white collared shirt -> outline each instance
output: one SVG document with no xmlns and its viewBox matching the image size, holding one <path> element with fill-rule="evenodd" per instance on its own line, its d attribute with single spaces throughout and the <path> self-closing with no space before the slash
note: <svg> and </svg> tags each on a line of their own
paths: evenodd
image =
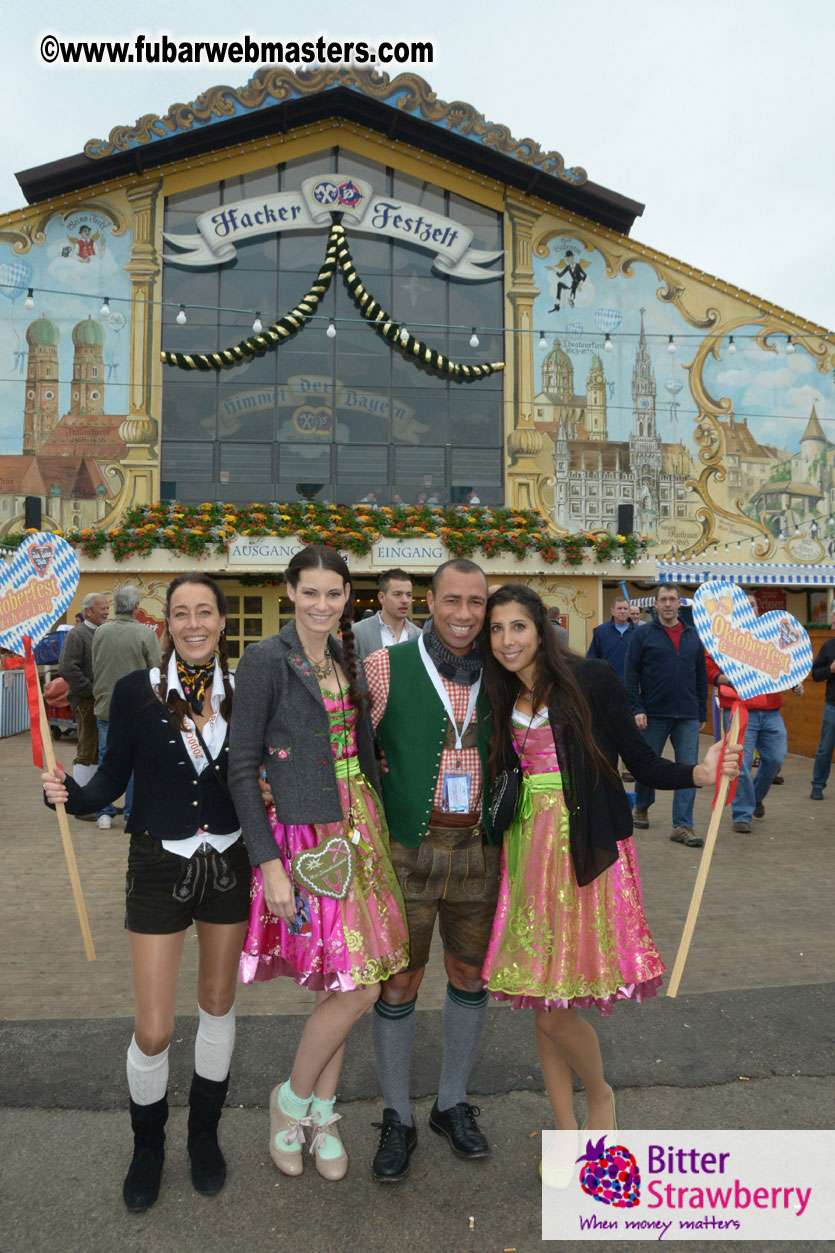
<svg viewBox="0 0 835 1253">
<path fill-rule="evenodd" d="M 404 620 L 399 639 L 395 636 L 393 628 L 388 625 L 383 619 L 380 610 L 377 614 L 379 619 L 381 642 L 384 647 L 391 647 L 408 641 L 411 637 L 405 620 Z"/>
<path fill-rule="evenodd" d="M 210 700 L 212 713 L 200 732 L 211 756 L 215 759 L 223 747 L 226 736 L 227 723 L 219 710 L 225 696 L 223 677 L 219 663 L 216 658 Z M 161 840 L 163 847 L 168 851 L 188 859 L 205 843 L 221 853 L 234 844 L 241 834 L 240 828 L 235 832 L 227 834 L 214 834 L 202 827 L 194 836 L 181 840 Z M 195 723 L 186 715 L 184 728 L 180 733 L 186 750 L 198 775 L 207 767 L 208 763 L 195 733 Z M 185 697 L 177 671 L 177 654 L 172 652 L 167 671 L 168 691 L 176 691 L 185 701 Z M 160 670 L 155 667 L 149 671 L 151 685 L 155 690 L 160 680 Z M 234 686 L 234 681 L 230 675 L 230 683 Z"/>
</svg>

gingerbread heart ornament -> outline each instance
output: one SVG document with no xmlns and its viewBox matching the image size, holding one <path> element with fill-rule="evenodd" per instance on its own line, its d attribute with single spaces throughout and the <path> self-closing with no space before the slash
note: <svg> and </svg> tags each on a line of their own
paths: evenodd
<svg viewBox="0 0 835 1253">
<path fill-rule="evenodd" d="M 291 867 L 295 881 L 316 895 L 342 900 L 347 894 L 353 878 L 355 866 L 355 856 L 353 847 L 347 837 L 340 835 L 327 838 L 315 848 L 297 853 L 292 860 Z"/>
<path fill-rule="evenodd" d="M 742 700 L 791 689 L 799 684 L 811 670 L 812 648 L 805 628 L 790 614 L 784 611 L 772 611 L 757 618 L 742 588 L 726 580 L 709 580 L 700 586 L 693 599 L 693 620 L 703 645 L 728 677 Z"/>
<path fill-rule="evenodd" d="M 29 536 L 21 543 L 13 560 L 7 567 L 0 566 L 0 645 L 18 654 L 23 654 L 22 636 L 29 635 L 33 645 L 40 641 L 63 615 L 73 598 L 79 579 L 78 561 L 74 549 L 63 538 L 39 531 Z"/>
</svg>

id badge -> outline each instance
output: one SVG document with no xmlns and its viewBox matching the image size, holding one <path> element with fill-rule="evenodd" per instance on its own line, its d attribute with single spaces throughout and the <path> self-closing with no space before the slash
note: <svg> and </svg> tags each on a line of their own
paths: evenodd
<svg viewBox="0 0 835 1253">
<path fill-rule="evenodd" d="M 305 897 L 297 895 L 295 899 L 296 914 L 293 922 L 288 925 L 287 930 L 290 935 L 307 936 L 311 936 L 312 930 L 310 916 L 309 903 Z"/>
<path fill-rule="evenodd" d="M 444 779 L 442 811 L 448 813 L 469 813 L 471 809 L 470 801 L 471 783 L 469 774 L 454 773 L 446 775 Z"/>
</svg>

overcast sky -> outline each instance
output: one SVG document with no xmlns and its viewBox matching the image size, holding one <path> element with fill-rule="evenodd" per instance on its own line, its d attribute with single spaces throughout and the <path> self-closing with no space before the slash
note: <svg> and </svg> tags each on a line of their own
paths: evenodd
<svg viewBox="0 0 835 1253">
<path fill-rule="evenodd" d="M 457 5 L 429 0 L 410 6 L 316 1 L 301 22 L 296 15 L 304 7 L 288 4 L 235 6 L 215 0 L 144 1 L 142 22 L 110 3 L 41 0 L 37 6 L 19 6 L 4 24 L 0 180 L 0 210 L 24 205 L 14 172 L 80 152 L 87 140 L 184 101 L 219 83 L 240 87 L 251 73 L 241 64 L 113 68 L 45 66 L 38 57 L 39 42 L 46 32 L 64 39 L 128 39 L 140 31 L 155 39 L 165 32 L 174 40 L 251 37 L 297 41 L 324 33 L 337 40 L 432 39 L 435 46 L 435 64 L 416 68 L 443 100 L 463 99 L 518 138 L 529 137 L 562 153 L 567 164 L 585 167 L 591 180 L 646 204 L 632 237 L 826 327 L 835 328 L 835 256 L 832 221 L 835 163 L 833 155 L 835 4 L 832 0 L 710 0 L 675 6 L 667 0 L 599 0 L 595 3 L 486 0 Z"/>
</svg>

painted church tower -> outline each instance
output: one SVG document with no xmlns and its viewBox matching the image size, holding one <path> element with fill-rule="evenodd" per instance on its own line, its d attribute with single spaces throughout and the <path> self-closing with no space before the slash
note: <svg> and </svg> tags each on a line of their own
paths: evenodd
<svg viewBox="0 0 835 1253">
<path fill-rule="evenodd" d="M 23 417 L 23 455 L 37 455 L 59 421 L 58 402 L 58 355 L 59 329 L 51 320 L 41 317 L 29 325 L 26 331 L 28 350 L 27 376 Z"/>
<path fill-rule="evenodd" d="M 592 357 L 586 385 L 586 398 L 585 425 L 590 441 L 607 442 L 606 382 L 601 357 L 595 353 Z"/>
<path fill-rule="evenodd" d="M 644 312 L 642 308 L 640 337 L 632 376 L 633 426 L 629 441 L 631 470 L 634 486 L 635 514 L 635 528 L 641 532 L 657 524 L 659 515 L 660 479 L 662 467 L 661 443 L 656 426 L 656 382 L 644 329 Z"/>
<path fill-rule="evenodd" d="M 103 355 L 105 332 L 99 323 L 90 317 L 79 323 L 73 328 L 72 337 L 74 348 L 73 373 L 70 394 L 71 398 L 70 413 L 94 416 L 101 416 L 104 412 L 104 374 Z"/>
</svg>

